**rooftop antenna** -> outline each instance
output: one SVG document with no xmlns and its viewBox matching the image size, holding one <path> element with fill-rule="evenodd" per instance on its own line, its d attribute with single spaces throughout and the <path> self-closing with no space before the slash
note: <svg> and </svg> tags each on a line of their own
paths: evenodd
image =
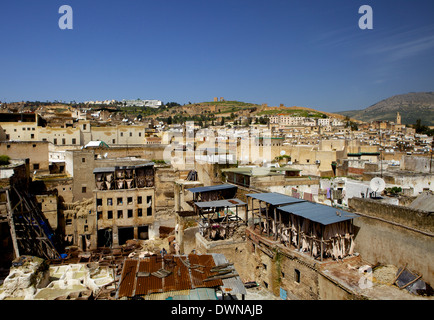
<svg viewBox="0 0 434 320">
<path fill-rule="evenodd" d="M 370 181 L 370 187 L 375 193 L 375 197 L 376 195 L 376 193 L 381 193 L 385 188 L 385 182 L 382 178 L 376 177 Z"/>
</svg>

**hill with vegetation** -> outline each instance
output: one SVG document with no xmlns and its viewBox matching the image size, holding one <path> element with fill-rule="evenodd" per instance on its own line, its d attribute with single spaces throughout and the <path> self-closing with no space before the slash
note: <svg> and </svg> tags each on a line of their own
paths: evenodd
<svg viewBox="0 0 434 320">
<path fill-rule="evenodd" d="M 267 117 L 274 115 L 282 114 L 297 117 L 325 118 L 330 117 L 336 118 L 344 121 L 348 119 L 343 115 L 320 111 L 311 108 L 295 106 L 290 107 L 282 106 L 270 106 L 232 100 L 234 101 L 218 101 L 194 103 L 190 103 L 182 105 L 176 102 L 168 102 L 157 108 L 115 105 L 88 105 L 81 103 L 60 104 L 56 102 L 55 103 L 27 102 L 14 105 L 10 104 L 8 110 L 15 112 L 33 112 L 37 110 L 46 113 L 71 113 L 77 108 L 91 109 L 91 112 L 100 111 L 106 111 L 114 114 L 111 120 L 119 118 L 121 120 L 127 118 L 131 120 L 151 118 L 171 124 L 179 124 L 189 121 L 193 121 L 203 125 L 222 125 L 230 121 L 236 124 L 249 123 L 253 122 L 263 124 L 268 122 Z"/>
<path fill-rule="evenodd" d="M 434 126 L 434 92 L 419 92 L 417 93 L 412 93 L 397 95 L 391 97 L 383 100 L 363 110 L 355 110 L 339 112 L 340 114 L 363 121 L 368 122 L 376 120 L 382 120 L 395 121 L 396 119 L 397 111 L 401 114 L 402 123 L 408 125 L 415 124 L 418 119 L 421 119 L 423 125 Z"/>
</svg>

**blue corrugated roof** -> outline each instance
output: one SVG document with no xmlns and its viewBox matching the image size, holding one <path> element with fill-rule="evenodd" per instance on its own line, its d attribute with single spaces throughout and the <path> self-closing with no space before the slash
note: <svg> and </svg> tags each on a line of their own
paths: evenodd
<svg viewBox="0 0 434 320">
<path fill-rule="evenodd" d="M 359 215 L 325 205 L 304 201 L 306 202 L 296 203 L 278 208 L 279 210 L 299 216 L 324 225 L 327 225 L 344 221 L 359 217 Z M 340 216 L 337 214 L 339 212 Z"/>
<path fill-rule="evenodd" d="M 211 208 L 230 207 L 234 207 L 239 206 L 247 204 L 246 203 L 240 200 L 235 198 L 236 199 L 228 199 L 211 201 L 195 202 L 193 203 L 197 206 L 201 208 Z"/>
<path fill-rule="evenodd" d="M 193 193 L 204 192 L 214 191 L 227 189 L 236 188 L 238 187 L 233 185 L 227 184 L 223 184 L 221 185 L 209 186 L 199 187 L 187 189 Z"/>
<path fill-rule="evenodd" d="M 246 196 L 263 201 L 275 206 L 277 205 L 290 204 L 292 203 L 307 202 L 304 200 L 288 196 L 283 194 L 277 193 L 271 192 L 273 193 L 261 193 L 247 194 Z"/>
</svg>

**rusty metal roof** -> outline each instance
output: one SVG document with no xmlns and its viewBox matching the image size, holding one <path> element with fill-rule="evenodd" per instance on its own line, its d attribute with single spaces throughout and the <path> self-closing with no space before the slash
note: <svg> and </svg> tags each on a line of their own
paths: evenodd
<svg viewBox="0 0 434 320">
<path fill-rule="evenodd" d="M 162 292 L 163 287 L 162 283 L 162 279 L 151 275 L 145 276 L 139 276 L 142 274 L 136 274 L 137 281 L 135 291 L 133 295 L 144 295 L 152 293 L 157 293 Z M 157 256 L 153 256 L 148 259 L 142 259 L 138 261 L 138 272 L 143 273 L 149 273 L 155 272 L 162 268 L 162 263 L 163 259 L 157 257 Z"/>
<path fill-rule="evenodd" d="M 123 267 L 121 280 L 118 293 L 119 297 L 130 296 L 132 295 L 133 290 L 135 286 L 136 274 L 137 264 L 137 260 L 125 260 Z"/>
<path fill-rule="evenodd" d="M 221 279 L 209 281 L 203 281 L 207 278 L 213 275 L 210 271 L 211 268 L 216 266 L 213 258 L 211 254 L 204 255 L 200 255 L 191 254 L 188 256 L 191 266 L 205 266 L 203 267 L 191 268 L 191 273 L 193 284 L 195 288 L 212 287 L 217 287 L 223 285 L 222 281 Z"/>
<path fill-rule="evenodd" d="M 118 298 L 140 296 L 171 291 L 188 290 L 198 288 L 212 288 L 224 286 L 222 279 L 217 279 L 209 281 L 203 281 L 214 274 L 210 271 L 216 264 L 212 254 L 207 254 L 201 255 L 193 254 L 180 256 L 167 255 L 163 258 L 159 256 L 146 257 L 142 259 L 126 259 L 123 266 L 118 294 Z M 161 269 L 171 272 L 170 274 L 162 278 L 151 274 Z"/>
</svg>

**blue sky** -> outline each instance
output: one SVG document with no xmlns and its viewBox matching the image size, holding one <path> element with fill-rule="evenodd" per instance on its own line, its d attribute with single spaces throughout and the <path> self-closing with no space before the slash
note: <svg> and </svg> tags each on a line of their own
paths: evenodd
<svg viewBox="0 0 434 320">
<path fill-rule="evenodd" d="M 50 100 L 77 101 L 111 99 L 157 99 L 182 103 L 212 101 L 213 97 L 272 105 L 301 106 L 327 111 L 361 109 L 396 94 L 434 90 L 434 0 L 421 1 L 287 0 L 283 1 L 235 0 L 169 0 L 147 1 L 142 0 L 106 1 L 63 0 L 25 1 L 0 1 L 0 71 L 0 101 Z M 62 30 L 58 27 L 59 7 L 66 4 L 73 8 L 73 30 Z M 359 7 L 366 4 L 373 8 L 373 30 L 359 29 Z"/>
</svg>

